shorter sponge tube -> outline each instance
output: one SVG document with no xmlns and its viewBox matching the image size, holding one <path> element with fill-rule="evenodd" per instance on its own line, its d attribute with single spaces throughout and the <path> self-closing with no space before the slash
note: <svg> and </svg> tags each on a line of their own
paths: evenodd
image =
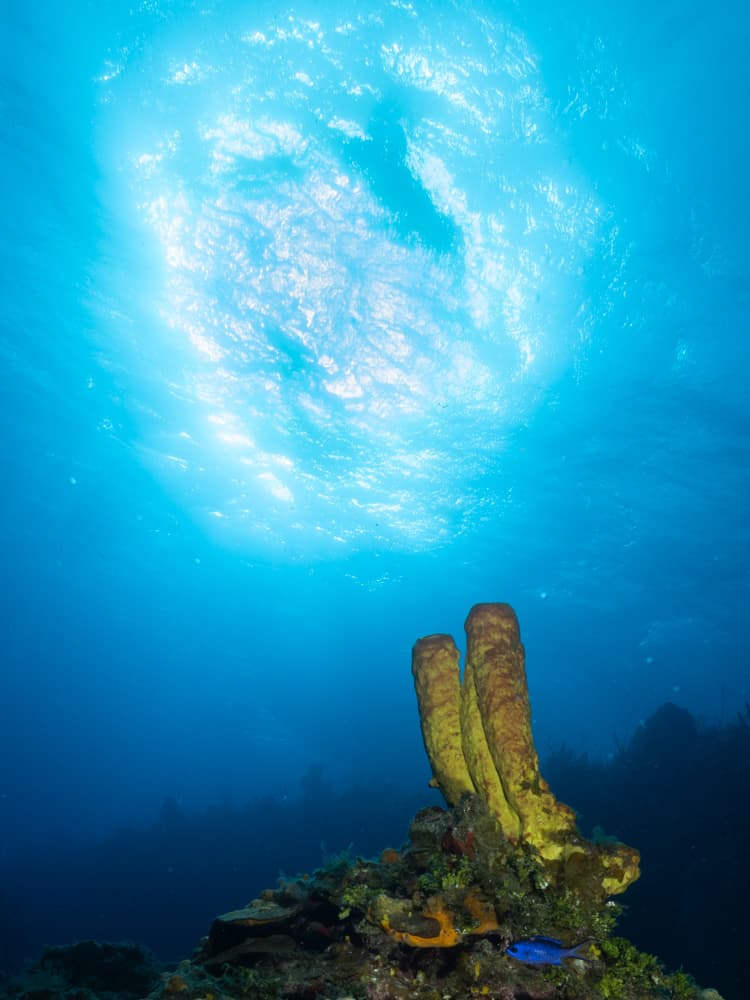
<svg viewBox="0 0 750 1000">
<path fill-rule="evenodd" d="M 419 708 L 423 740 L 433 773 L 433 784 L 438 787 L 449 805 L 455 805 L 463 794 L 476 791 L 463 754 L 461 734 L 460 707 L 459 652 L 451 636 L 446 634 L 435 634 L 420 639 L 414 644 L 412 655 L 412 669 Z"/>
</svg>

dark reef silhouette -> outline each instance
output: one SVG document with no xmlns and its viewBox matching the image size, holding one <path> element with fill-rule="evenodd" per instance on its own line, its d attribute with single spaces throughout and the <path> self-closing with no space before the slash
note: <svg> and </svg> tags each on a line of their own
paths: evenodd
<svg viewBox="0 0 750 1000">
<path fill-rule="evenodd" d="M 44 945 L 63 944 L 86 938 L 139 941 L 166 962 L 188 956 L 214 917 L 276 882 L 280 875 L 312 871 L 337 851 L 369 857 L 404 841 L 410 819 L 417 809 L 437 800 L 435 793 L 392 786 L 351 788 L 343 793 L 332 790 L 320 768 L 313 766 L 303 778 L 300 797 L 290 801 L 259 799 L 240 807 L 228 804 L 187 815 L 173 799 L 165 799 L 159 818 L 150 828 L 121 830 L 96 843 L 77 847 L 52 845 L 18 860 L 0 874 L 0 968 L 16 974 L 24 960 L 37 958 Z M 577 810 L 581 831 L 595 839 L 613 835 L 640 848 L 643 877 L 627 891 L 619 932 L 675 969 L 684 966 L 698 981 L 715 985 L 727 1000 L 745 997 L 746 959 L 738 945 L 746 931 L 750 876 L 746 860 L 750 810 L 750 708 L 746 707 L 733 724 L 702 726 L 685 710 L 668 703 L 658 709 L 609 761 L 595 761 L 562 748 L 546 756 L 544 771 L 559 797 Z"/>
<path fill-rule="evenodd" d="M 52 844 L 15 861 L 0 875 L 0 969 L 15 973 L 25 959 L 36 957 L 44 946 L 87 938 L 112 941 L 137 940 L 165 960 L 176 960 L 190 953 L 215 914 L 228 909 L 285 874 L 312 871 L 338 852 L 379 853 L 383 846 L 403 840 L 412 814 L 427 801 L 438 801 L 438 794 L 389 786 L 355 788 L 335 793 L 317 764 L 302 777 L 299 797 L 282 801 L 267 796 L 240 806 L 224 803 L 190 815 L 171 797 L 164 799 L 158 819 L 151 827 L 122 829 L 97 842 L 78 846 Z"/>
<path fill-rule="evenodd" d="M 738 715 L 735 723 L 719 726 L 702 727 L 686 709 L 667 702 L 645 721 L 627 745 L 605 764 L 560 749 L 546 761 L 545 773 L 560 796 L 578 810 L 580 827 L 587 833 L 602 836 L 611 834 L 639 846 L 643 873 L 624 898 L 625 912 L 618 929 L 639 947 L 656 953 L 669 967 L 685 966 L 699 981 L 712 983 L 728 998 L 745 998 L 750 974 L 740 944 L 747 932 L 750 888 L 747 847 L 750 824 L 750 706 Z"/>
</svg>

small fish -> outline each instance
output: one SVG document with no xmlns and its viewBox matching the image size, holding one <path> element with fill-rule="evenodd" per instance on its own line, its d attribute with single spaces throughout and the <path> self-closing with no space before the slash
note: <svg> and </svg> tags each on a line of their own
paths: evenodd
<svg viewBox="0 0 750 1000">
<path fill-rule="evenodd" d="M 584 941 L 573 947 L 564 947 L 559 940 L 541 936 L 536 936 L 532 938 L 520 940 L 512 944 L 507 948 L 506 953 L 518 961 L 531 965 L 562 965 L 564 958 L 577 958 L 587 961 L 591 960 L 580 954 L 580 950 L 589 942 Z"/>
</svg>

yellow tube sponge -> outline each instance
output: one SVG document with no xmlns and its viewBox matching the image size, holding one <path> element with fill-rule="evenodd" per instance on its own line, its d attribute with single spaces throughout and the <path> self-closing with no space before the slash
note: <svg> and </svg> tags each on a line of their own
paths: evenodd
<svg viewBox="0 0 750 1000">
<path fill-rule="evenodd" d="M 424 744 L 433 773 L 433 783 L 438 787 L 449 804 L 454 805 L 464 793 L 476 791 L 463 754 L 460 723 L 459 651 L 450 635 L 438 634 L 419 639 L 413 647 L 412 669 L 418 701 Z"/>
<path fill-rule="evenodd" d="M 539 772 L 538 760 L 531 729 L 530 707 L 525 669 L 525 654 L 515 613 L 508 604 L 478 604 L 472 608 L 466 621 L 467 649 L 467 668 L 472 674 L 486 741 L 510 808 L 520 819 L 522 838 L 534 846 L 544 860 L 557 861 L 563 859 L 565 841 L 576 832 L 574 812 L 568 807 L 557 801 Z M 498 817 L 505 831 L 503 816 Z"/>
<path fill-rule="evenodd" d="M 577 829 L 573 810 L 557 800 L 541 775 L 531 727 L 531 715 L 525 668 L 525 656 L 516 615 L 510 605 L 498 603 L 474 605 L 466 621 L 467 650 L 463 681 L 459 680 L 459 653 L 451 636 L 440 634 L 419 639 L 413 649 L 412 665 L 424 742 L 433 772 L 433 784 L 438 786 L 449 805 L 456 805 L 465 793 L 480 795 L 508 841 L 527 843 L 552 875 L 589 896 L 605 896 L 621 892 L 639 876 L 639 852 L 620 843 L 595 844 L 582 838 Z"/>
<path fill-rule="evenodd" d="M 519 841 L 522 831 L 521 819 L 513 805 L 509 802 L 487 741 L 478 703 L 472 664 L 467 660 L 461 687 L 460 721 L 463 754 L 470 774 L 478 793 L 486 802 L 489 810 L 498 820 L 505 836 L 512 841 Z"/>
</svg>

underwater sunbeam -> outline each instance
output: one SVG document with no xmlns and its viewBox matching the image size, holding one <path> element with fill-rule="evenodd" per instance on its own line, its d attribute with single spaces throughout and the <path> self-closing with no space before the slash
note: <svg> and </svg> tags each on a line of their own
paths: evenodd
<svg viewBox="0 0 750 1000">
<path fill-rule="evenodd" d="M 162 312 L 151 315 L 166 385 L 160 421 L 143 427 L 144 450 L 201 521 L 218 512 L 225 537 L 300 551 L 378 545 L 410 549 L 431 546 L 472 528 L 478 506 L 501 509 L 504 491 L 486 489 L 487 476 L 497 477 L 506 437 L 523 421 L 586 335 L 582 269 L 594 255 L 609 253 L 610 225 L 585 180 L 566 165 L 563 133 L 549 109 L 535 55 L 512 25 L 461 12 L 462 46 L 452 46 L 444 17 L 433 31 L 395 5 L 385 12 L 309 19 L 293 14 L 264 21 L 251 13 L 236 34 L 211 29 L 210 17 L 192 42 L 165 48 L 160 73 L 133 60 L 118 74 L 101 73 L 108 114 L 119 121 L 138 105 L 122 164 L 143 231 L 160 249 L 163 266 Z"/>
</svg>

